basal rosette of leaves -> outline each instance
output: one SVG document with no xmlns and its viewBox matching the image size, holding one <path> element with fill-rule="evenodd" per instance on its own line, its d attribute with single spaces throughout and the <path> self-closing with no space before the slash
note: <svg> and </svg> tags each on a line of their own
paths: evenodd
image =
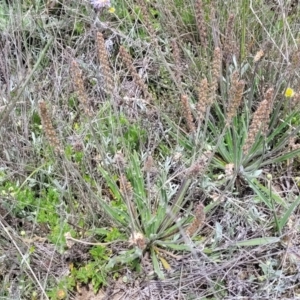
<svg viewBox="0 0 300 300">
<path fill-rule="evenodd" d="M 223 107 L 216 102 L 208 121 L 209 144 L 212 145 L 216 144 L 215 154 L 212 160 L 212 166 L 222 170 L 224 172 L 225 180 L 228 184 L 235 184 L 237 177 L 250 184 L 253 178 L 258 178 L 266 167 L 282 163 L 297 157 L 300 153 L 299 147 L 291 146 L 291 141 L 297 138 L 300 127 L 296 125 L 294 121 L 299 115 L 298 109 L 288 109 L 289 105 L 289 99 L 283 98 L 279 91 L 274 91 L 272 95 L 270 111 L 263 111 L 263 122 L 261 122 L 255 117 L 256 111 L 252 107 L 250 112 L 247 106 L 249 91 L 246 91 L 243 96 L 243 101 L 236 115 L 228 126 L 226 126 L 226 114 Z M 264 101 L 263 96 L 261 100 L 256 106 L 258 107 Z M 251 130 L 255 129 L 254 135 L 251 136 Z M 249 137 L 253 139 L 249 144 Z"/>
<path fill-rule="evenodd" d="M 185 228 L 191 223 L 192 219 L 189 208 L 184 214 L 181 211 L 188 200 L 185 196 L 186 192 L 190 185 L 191 179 L 185 179 L 182 183 L 175 187 L 168 183 L 167 173 L 164 169 L 158 174 L 155 183 L 151 183 L 151 186 L 147 185 L 147 173 L 143 169 L 140 157 L 135 151 L 128 159 L 130 163 L 125 169 L 123 174 L 116 174 L 115 178 L 110 171 L 100 168 L 100 170 L 115 200 L 113 205 L 100 199 L 103 210 L 113 223 L 124 231 L 127 237 L 127 241 L 128 249 L 113 256 L 105 268 L 110 269 L 119 264 L 128 264 L 134 261 L 142 258 L 145 252 L 149 252 L 151 256 L 154 271 L 160 278 L 164 278 L 164 274 L 160 266 L 161 263 L 166 270 L 170 269 L 168 262 L 161 256 L 162 252 L 173 251 L 191 251 L 193 246 L 189 243 L 190 239 L 185 233 Z M 127 190 L 121 182 L 117 182 L 116 178 L 126 181 Z"/>
</svg>

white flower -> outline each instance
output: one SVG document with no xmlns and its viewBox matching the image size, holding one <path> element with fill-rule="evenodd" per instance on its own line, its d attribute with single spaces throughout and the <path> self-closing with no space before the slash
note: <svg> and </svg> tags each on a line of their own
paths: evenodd
<svg viewBox="0 0 300 300">
<path fill-rule="evenodd" d="M 109 7 L 111 5 L 110 0 L 90 0 L 91 3 L 95 9 L 99 9 L 105 7 Z"/>
</svg>

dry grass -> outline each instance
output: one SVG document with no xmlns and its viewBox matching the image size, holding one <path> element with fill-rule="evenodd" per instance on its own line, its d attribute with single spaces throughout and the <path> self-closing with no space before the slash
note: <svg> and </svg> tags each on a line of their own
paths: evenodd
<svg viewBox="0 0 300 300">
<path fill-rule="evenodd" d="M 278 160 L 281 154 L 299 150 L 299 76 L 298 72 L 299 60 L 297 19 L 299 11 L 282 2 L 276 10 L 270 10 L 268 1 L 251 2 L 250 8 L 244 1 L 166 1 L 147 5 L 142 1 L 112 1 L 116 10 L 113 14 L 105 8 L 97 12 L 88 4 L 67 0 L 50 8 L 44 4 L 20 5 L 11 3 L 7 6 L 9 19 L 0 15 L 2 56 L 0 69 L 3 85 L 0 92 L 0 117 L 5 118 L 0 127 L 0 221 L 7 230 L 0 234 L 0 299 L 57 299 L 56 289 L 65 275 L 72 279 L 70 261 L 76 270 L 92 261 L 90 247 L 76 244 L 67 249 L 63 235 L 67 229 L 80 240 L 94 242 L 103 239 L 102 233 L 93 233 L 95 229 L 112 230 L 118 226 L 105 210 L 104 204 L 116 207 L 122 212 L 129 207 L 131 219 L 139 220 L 134 201 L 146 194 L 145 202 L 159 210 L 160 206 L 171 207 L 180 198 L 185 198 L 175 217 L 170 210 L 168 217 L 176 224 L 186 216 L 190 216 L 189 224 L 180 227 L 175 237 L 192 250 L 183 251 L 161 247 L 158 264 L 165 276 L 164 280 L 157 280 L 147 247 L 152 244 L 143 236 L 137 241 L 133 222 L 119 229 L 122 233 L 131 232 L 131 245 L 145 251 L 136 265 L 125 264 L 107 273 L 108 288 L 102 287 L 103 294 L 123 292 L 122 299 L 299 299 L 299 209 L 297 205 L 287 214 L 299 195 L 299 156 Z M 136 174 L 129 173 L 130 153 L 139 153 L 146 189 L 145 193 L 137 194 L 138 187 L 134 186 Z M 19 208 L 20 199 L 16 195 L 26 187 L 35 193 L 36 201 Z M 52 187 L 59 195 L 59 200 L 46 207 L 42 205 Z M 128 249 L 128 243 L 117 244 L 107 248 L 111 257 Z M 78 285 L 69 285 L 68 299 L 80 299 Z M 116 184 L 115 191 L 104 180 L 101 168 L 105 169 Z M 292 98 L 283 96 L 287 86 L 296 90 Z M 49 221 L 39 221 L 41 209 L 49 213 Z M 280 219 L 286 215 L 287 220 L 279 231 L 276 216 Z M 226 157 L 221 150 L 231 145 L 234 150 Z M 51 214 L 58 214 L 56 227 L 51 222 Z M 254 147 L 261 139 L 265 143 L 262 150 Z M 48 48 L 45 37 L 54 39 Z M 286 120 L 286 115 L 292 112 L 296 114 Z M 161 201 L 170 195 L 168 204 Z M 269 138 L 278 128 L 279 134 Z M 151 211 L 154 220 L 158 212 Z M 258 165 L 263 158 L 267 163 Z M 23 263 L 27 259 L 30 269 Z M 118 275 L 124 283 L 115 279 Z"/>
</svg>

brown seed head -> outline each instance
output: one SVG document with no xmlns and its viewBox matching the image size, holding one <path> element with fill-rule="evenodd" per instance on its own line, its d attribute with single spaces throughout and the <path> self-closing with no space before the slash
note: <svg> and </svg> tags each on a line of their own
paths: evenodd
<svg viewBox="0 0 300 300">
<path fill-rule="evenodd" d="M 121 174 L 119 179 L 120 185 L 120 191 L 125 199 L 128 201 L 131 201 L 133 198 L 133 191 L 131 183 L 129 182 L 124 174 Z"/>
<path fill-rule="evenodd" d="M 135 83 L 141 90 L 143 93 L 146 99 L 146 100 L 150 102 L 152 99 L 152 98 L 148 90 L 146 85 L 140 77 L 133 65 L 133 63 L 130 55 L 125 49 L 122 45 L 119 50 L 119 53 L 122 60 L 128 69 L 131 76 L 132 76 Z"/>
<path fill-rule="evenodd" d="M 152 41 L 157 48 L 158 46 L 158 44 L 155 31 L 153 27 L 151 21 L 150 23 L 150 19 L 147 7 L 146 1 L 141 0 L 137 0 L 137 2 L 140 7 L 143 18 L 142 22 L 143 22 L 149 33 Z"/>
<path fill-rule="evenodd" d="M 233 36 L 233 31 L 235 16 L 234 14 L 230 14 L 228 18 L 225 35 L 224 43 L 223 47 L 224 51 L 224 55 L 223 57 L 226 63 L 228 63 L 232 60 L 232 56 L 235 54 L 237 57 L 237 48 L 235 40 Z"/>
<path fill-rule="evenodd" d="M 237 110 L 241 103 L 245 83 L 243 80 L 239 80 L 239 76 L 237 71 L 236 71 L 232 73 L 231 80 L 231 85 L 229 93 L 229 104 L 227 110 L 227 118 L 226 122 L 227 126 L 229 125 L 232 119 L 236 114 Z"/>
<path fill-rule="evenodd" d="M 220 48 L 218 47 L 214 50 L 212 66 L 211 81 L 209 88 L 209 105 L 211 105 L 214 103 L 216 96 L 216 92 L 218 88 L 218 83 L 220 78 L 221 70 L 222 57 Z"/>
<path fill-rule="evenodd" d="M 272 108 L 272 102 L 273 98 L 274 90 L 273 88 L 269 88 L 266 93 L 265 98 L 259 105 L 257 109 L 254 113 L 252 121 L 250 126 L 249 129 L 247 138 L 243 147 L 243 150 L 244 154 L 247 154 L 253 145 L 259 133 L 263 136 L 267 134 L 270 115 Z"/>
<path fill-rule="evenodd" d="M 209 92 L 208 86 L 208 82 L 206 78 L 205 78 L 201 80 L 200 85 L 198 98 L 198 102 L 196 108 L 197 108 L 198 116 L 198 123 L 201 123 L 203 120 L 205 116 L 207 108 L 209 105 L 209 99 L 208 90 Z"/>
<path fill-rule="evenodd" d="M 172 42 L 172 46 L 173 52 L 172 50 L 174 60 L 174 64 L 175 76 L 177 83 L 177 85 L 181 87 L 181 69 L 180 58 L 180 54 L 178 46 L 175 39 L 173 39 Z"/>
<path fill-rule="evenodd" d="M 73 77 L 73 82 L 74 88 L 77 94 L 78 98 L 79 101 L 85 113 L 89 116 L 91 116 L 92 115 L 90 109 L 89 110 L 88 99 L 87 94 L 86 94 L 82 77 L 82 73 L 76 61 L 74 60 L 73 60 L 71 65 L 71 69 Z"/>
<path fill-rule="evenodd" d="M 205 221 L 205 216 L 204 205 L 201 203 L 200 203 L 196 206 L 194 214 L 195 216 L 193 221 L 186 230 L 186 234 L 191 237 L 192 236 L 202 227 Z"/>
<path fill-rule="evenodd" d="M 207 48 L 208 44 L 207 37 L 207 28 L 204 19 L 204 12 L 203 7 L 202 0 L 196 0 L 195 3 L 195 13 L 197 26 L 198 32 L 200 39 L 201 45 L 204 47 L 202 48 Z"/>
<path fill-rule="evenodd" d="M 55 153 L 58 154 L 62 153 L 62 149 L 61 149 L 59 140 L 58 140 L 56 132 L 52 124 L 50 117 L 48 113 L 47 108 L 45 101 L 41 100 L 40 102 L 39 100 L 39 107 L 41 120 L 43 128 L 50 145 L 53 147 Z"/>
<path fill-rule="evenodd" d="M 98 55 L 98 59 L 101 67 L 102 73 L 105 79 L 106 83 L 106 88 L 108 93 L 112 93 L 113 89 L 113 78 L 111 69 L 109 63 L 109 61 L 106 48 L 105 46 L 105 42 L 103 36 L 101 32 L 97 32 L 96 43 L 97 41 Z"/>
<path fill-rule="evenodd" d="M 190 132 L 190 133 L 194 133 L 196 130 L 193 120 L 193 118 L 191 110 L 188 99 L 187 95 L 182 95 L 181 98 L 181 100 L 183 108 L 183 113 L 187 123 L 188 128 Z"/>
</svg>

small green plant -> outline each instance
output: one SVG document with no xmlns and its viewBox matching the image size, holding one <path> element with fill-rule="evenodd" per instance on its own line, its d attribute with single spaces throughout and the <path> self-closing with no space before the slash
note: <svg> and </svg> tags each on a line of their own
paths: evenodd
<svg viewBox="0 0 300 300">
<path fill-rule="evenodd" d="M 57 287 L 59 290 L 62 285 L 63 281 L 66 289 L 70 289 L 74 288 L 75 283 L 80 284 L 86 284 L 90 282 L 92 283 L 95 294 L 101 286 L 107 286 L 107 278 L 109 273 L 113 273 L 114 277 L 118 275 L 117 271 L 113 268 L 108 268 L 107 266 L 109 261 L 112 254 L 110 249 L 108 246 L 111 242 L 115 242 L 118 240 L 124 240 L 125 236 L 116 228 L 112 228 L 108 229 L 104 228 L 95 228 L 88 233 L 96 237 L 100 240 L 103 240 L 107 243 L 89 243 L 93 245 L 89 252 L 91 257 L 87 263 L 82 265 L 82 264 L 71 263 L 70 266 L 71 273 L 68 277 L 69 279 L 64 278 L 61 283 Z M 86 242 L 72 238 L 67 232 L 66 237 L 72 243 L 75 242 L 84 244 Z M 71 243 L 71 247 L 74 245 Z"/>
<path fill-rule="evenodd" d="M 47 293 L 49 299 L 54 300 L 62 300 L 67 299 L 67 294 L 68 290 L 74 289 L 76 286 L 76 282 L 74 278 L 75 277 L 69 276 L 67 277 L 65 277 L 61 280 L 60 281 L 55 288 L 50 289 Z"/>
<path fill-rule="evenodd" d="M 129 264 L 138 259 L 142 259 L 145 252 L 149 252 L 151 256 L 155 273 L 161 278 L 165 277 L 159 264 L 161 263 L 166 270 L 171 268 L 162 255 L 170 251 L 191 251 L 192 247 L 188 240 L 201 226 L 204 220 L 204 208 L 200 206 L 193 222 L 190 209 L 179 218 L 178 217 L 182 208 L 187 203 L 186 192 L 191 182 L 191 178 L 187 178 L 182 183 L 180 187 L 172 188 L 166 177 L 166 171 L 162 171 L 155 185 L 150 187 L 145 184 L 145 180 L 153 170 L 150 162 L 146 163 L 143 170 L 138 154 L 135 152 L 127 158 L 130 162 L 124 171 L 118 170 L 119 186 L 113 176 L 103 168 L 100 169 L 103 176 L 110 190 L 114 197 L 121 205 L 113 206 L 108 204 L 102 200 L 100 200 L 101 205 L 105 213 L 124 233 L 127 238 L 128 249 L 112 257 L 109 261 L 106 267 L 108 270 L 119 264 Z M 127 209 L 122 209 L 124 204 Z"/>
<path fill-rule="evenodd" d="M 39 196 L 31 188 L 25 187 L 21 187 L 21 188 L 10 182 L 6 182 L 4 186 L 0 187 L 0 192 L 3 197 L 9 197 L 15 200 L 5 202 L 6 209 L 12 211 L 13 215 L 26 220 L 35 222 L 38 224 L 47 224 L 49 227 L 48 240 L 57 245 L 60 250 L 63 250 L 66 241 L 63 237 L 63 233 L 71 231 L 71 229 L 59 212 L 61 204 L 58 191 L 55 189 L 50 187 L 46 189 L 40 190 Z"/>
<path fill-rule="evenodd" d="M 89 251 L 92 257 L 91 261 L 85 265 L 76 269 L 75 266 L 72 270 L 71 275 L 79 282 L 87 284 L 89 282 L 91 282 L 95 291 L 96 291 L 102 286 L 107 284 L 106 280 L 107 276 L 107 273 L 105 269 L 105 266 L 109 258 L 109 250 L 105 247 L 99 246 L 95 246 Z"/>
<path fill-rule="evenodd" d="M 184 103 L 184 114 L 188 129 L 191 133 L 190 137 L 183 133 L 177 136 L 180 144 L 193 155 L 202 149 L 213 150 L 211 167 L 216 170 L 221 170 L 223 174 L 219 184 L 227 189 L 235 189 L 240 192 L 240 187 L 245 184 L 248 186 L 253 178 L 258 178 L 262 174 L 263 168 L 269 165 L 288 162 L 298 157 L 300 153 L 300 149 L 292 142 L 297 140 L 300 127 L 296 121 L 299 114 L 297 109 L 298 98 L 292 99 L 289 94 L 283 97 L 272 88 L 268 89 L 257 104 L 256 110 L 252 106 L 252 95 L 256 92 L 249 89 L 245 92 L 245 83 L 240 77 L 238 71 L 232 71 L 232 75 L 221 83 L 222 101 L 213 100 L 218 98 L 218 94 L 211 94 L 217 92 L 214 77 L 220 78 L 220 59 L 215 68 L 215 61 L 213 57 L 213 77 L 209 85 L 200 86 L 199 99 L 195 112 L 189 111 L 189 103 Z M 198 123 L 197 131 L 194 122 L 194 115 Z M 247 68 L 243 70 L 245 77 Z M 295 109 L 288 108 L 286 107 L 295 107 Z M 210 97 L 213 101 L 209 101 Z"/>
<path fill-rule="evenodd" d="M 249 182 L 254 178 L 258 178 L 262 171 L 263 167 L 276 163 L 286 162 L 298 156 L 300 152 L 299 149 L 293 149 L 290 143 L 292 139 L 296 137 L 299 127 L 295 127 L 292 129 L 289 125 L 294 117 L 299 113 L 296 111 L 286 112 L 284 109 L 285 102 L 280 99 L 277 99 L 272 88 L 266 92 L 264 100 L 261 101 L 256 111 L 252 114 L 247 108 L 243 108 L 240 114 L 238 112 L 229 126 L 226 122 L 226 115 L 222 109 L 217 108 L 219 120 L 222 122 L 226 129 L 223 139 L 219 142 L 213 162 L 214 165 L 224 170 L 225 176 L 228 182 L 234 183 L 238 180 Z M 212 142 L 217 140 L 221 133 L 216 131 L 215 126 L 218 121 L 215 117 L 214 120 L 209 122 L 209 126 Z M 244 94 L 245 99 L 243 103 L 247 103 L 247 94 Z M 217 126 L 219 129 L 223 126 Z"/>
</svg>

